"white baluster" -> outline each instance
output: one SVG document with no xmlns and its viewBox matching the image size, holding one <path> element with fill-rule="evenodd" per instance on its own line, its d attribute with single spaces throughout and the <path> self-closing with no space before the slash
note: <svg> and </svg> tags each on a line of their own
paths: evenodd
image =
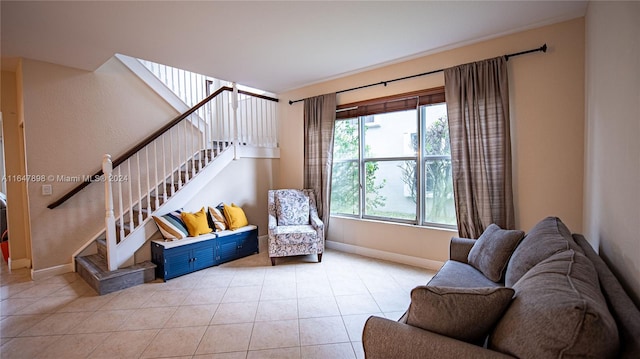
<svg viewBox="0 0 640 359">
<path fill-rule="evenodd" d="M 265 100 L 260 100 L 260 105 L 261 103 L 260 110 L 261 114 L 260 118 L 264 118 L 263 122 L 262 120 L 263 126 L 263 130 L 264 136 L 261 142 L 261 147 L 266 147 L 266 146 L 268 142 L 269 134 L 269 130 L 268 123 L 266 120 L 266 115 L 267 111 L 266 109 L 267 101 Z"/>
<path fill-rule="evenodd" d="M 271 145 L 272 148 L 277 148 L 278 146 L 278 138 L 277 117 L 277 107 L 275 102 L 271 102 L 270 104 L 271 110 L 270 122 L 272 127 L 272 133 L 273 135 Z"/>
<path fill-rule="evenodd" d="M 256 129 L 257 125 L 256 118 L 252 115 L 253 109 L 252 103 L 250 99 L 248 102 L 247 100 L 247 109 L 246 109 L 250 124 L 248 129 L 249 133 L 249 139 L 252 145 L 255 145 L 257 140 L 255 135 L 256 133 Z"/>
<path fill-rule="evenodd" d="M 264 140 L 264 145 L 265 147 L 269 147 L 270 140 L 271 136 L 271 128 L 270 123 L 268 118 L 269 106 L 268 102 L 264 99 L 262 102 L 262 112 L 261 116 L 265 125 L 266 135 L 265 142 Z"/>
<path fill-rule="evenodd" d="M 177 164 L 178 168 L 180 166 L 181 156 L 180 133 L 179 128 L 181 126 L 177 125 L 173 128 L 175 128 L 176 135 L 177 157 Z M 182 186 L 182 180 L 181 176 L 177 176 L 177 181 L 178 188 L 179 190 Z M 174 172 L 176 167 L 175 167 L 172 162 L 171 172 L 172 182 L 175 177 L 175 173 Z M 172 196 L 175 192 L 175 188 L 172 188 Z M 173 160 L 173 156 L 172 154 L 172 158 Z"/>
<path fill-rule="evenodd" d="M 226 148 L 228 140 L 229 140 L 228 136 L 228 132 L 227 130 L 230 110 L 229 96 L 228 92 L 224 90 L 222 97 L 223 98 L 221 106 L 222 111 L 221 114 L 222 118 L 220 120 L 220 139 L 222 143 L 223 148 Z"/>
<path fill-rule="evenodd" d="M 199 136 L 201 142 L 199 146 L 199 158 L 200 160 L 198 164 L 198 171 L 201 171 L 202 167 L 207 165 L 207 161 L 206 157 L 207 141 L 209 128 L 207 120 L 207 113 L 206 108 L 207 104 L 201 108 L 202 117 L 203 121 L 203 129 L 202 134 L 203 135 Z M 204 158 L 200 157 L 204 154 L 205 156 Z"/>
<path fill-rule="evenodd" d="M 237 160 L 241 157 L 239 155 L 238 140 L 239 140 L 238 135 L 238 118 L 237 114 L 238 106 L 238 92 L 237 85 L 234 81 L 233 86 L 233 95 L 232 99 L 233 115 L 233 133 L 234 155 L 234 159 Z"/>
<path fill-rule="evenodd" d="M 150 145 L 147 145 L 145 148 L 146 171 L 146 185 L 145 194 L 147 201 L 147 210 L 151 210 L 150 201 L 150 172 L 151 172 L 149 164 L 149 149 Z M 140 198 L 140 201 L 139 210 L 142 215 L 142 198 Z M 154 142 L 154 147 L 155 145 L 155 140 Z M 148 219 L 148 215 L 147 213 L 147 217 Z"/>
<path fill-rule="evenodd" d="M 154 170 L 155 174 L 154 181 L 154 187 L 158 185 L 159 181 L 158 176 L 158 168 L 160 165 L 158 161 L 158 153 L 157 148 L 158 140 L 157 138 L 154 142 Z M 159 206 L 159 199 L 157 195 L 156 194 L 155 199 L 154 207 L 156 210 Z M 150 188 L 149 186 L 149 193 L 148 197 L 150 198 L 152 190 L 151 186 Z M 149 205 L 148 210 L 151 211 L 151 205 Z M 164 157 L 163 159 L 163 168 L 164 166 Z M 164 135 L 163 138 L 164 140 Z"/>
<path fill-rule="evenodd" d="M 191 124 L 191 150 L 190 154 L 191 160 L 191 178 L 193 178 L 196 174 L 196 149 L 200 140 L 200 136 L 198 136 L 198 132 L 200 132 L 200 116 L 198 116 L 197 110 L 193 115 L 195 122 L 196 120 L 196 125 Z"/>
<path fill-rule="evenodd" d="M 225 102 L 226 103 L 225 124 L 224 132 L 225 134 L 225 144 L 224 142 L 225 149 L 232 141 L 231 132 L 232 110 L 231 99 L 232 93 L 225 92 L 225 94 L 227 98 Z"/>
<path fill-rule="evenodd" d="M 166 189 L 167 187 L 167 180 L 166 173 L 167 175 L 166 164 L 166 152 L 165 139 L 165 135 L 169 135 L 169 140 L 171 140 L 170 134 L 170 130 L 169 132 L 162 136 L 162 150 L 163 172 L 163 177 L 162 188 Z M 156 187 L 156 209 L 158 209 L 159 205 L 159 198 L 160 194 L 158 189 Z M 166 190 L 164 190 L 162 196 L 163 194 L 163 204 L 167 199 L 166 194 Z"/>
<path fill-rule="evenodd" d="M 124 214 L 123 197 L 122 182 L 124 181 L 118 181 L 118 187 L 119 209 L 119 216 L 118 220 L 120 231 L 120 239 L 123 239 L 125 237 L 124 226 Z M 122 178 L 121 170 L 122 166 L 121 165 L 117 167 L 117 178 Z"/>
<path fill-rule="evenodd" d="M 110 155 L 104 154 L 102 165 L 102 170 L 105 177 L 105 221 L 106 235 L 107 257 L 107 262 L 109 271 L 117 270 L 117 253 L 116 232 L 113 199 L 111 178 L 113 169 Z"/>
<path fill-rule="evenodd" d="M 183 132 L 184 150 L 184 159 L 180 163 L 178 169 L 178 173 L 181 178 L 182 174 L 182 163 L 184 163 L 185 176 L 184 183 L 188 182 L 190 178 L 190 173 L 188 164 L 189 156 L 189 145 L 188 147 L 189 139 L 189 119 L 183 120 L 184 128 Z"/>
<path fill-rule="evenodd" d="M 134 223 L 133 214 L 133 191 L 132 182 L 133 178 L 131 170 L 131 158 L 130 158 L 125 162 L 127 162 L 128 182 L 128 189 L 129 199 L 128 206 L 129 220 L 129 224 L 130 228 L 132 228 Z M 123 237 L 122 236 L 121 241 L 125 238 Z M 128 232 L 131 233 L 131 231 Z"/>
<path fill-rule="evenodd" d="M 142 175 L 142 169 L 140 165 L 140 152 L 136 153 L 137 169 L 137 186 L 138 194 L 136 202 L 138 203 L 138 224 L 141 224 L 143 221 L 141 208 L 142 202 L 142 193 L 141 189 Z M 131 222 L 131 232 L 136 227 L 135 222 Z M 133 204 L 130 209 L 133 213 Z"/>
<path fill-rule="evenodd" d="M 264 138 L 263 139 L 264 133 L 264 121 L 261 121 L 261 101 L 256 98 L 252 98 L 252 106 L 253 108 L 252 113 L 254 117 L 257 124 L 257 138 L 255 142 L 255 146 L 262 146 Z"/>
<path fill-rule="evenodd" d="M 205 150 L 209 149 L 210 146 L 213 151 L 213 120 L 214 122 L 213 109 L 215 108 L 214 103 L 216 100 L 208 102 L 205 115 L 206 117 L 207 129 L 206 140 L 204 146 Z M 205 155 L 205 164 L 209 164 L 209 156 Z"/>
<path fill-rule="evenodd" d="M 243 94 L 241 106 L 239 104 L 240 115 L 239 113 L 241 126 L 240 131 L 241 144 L 248 143 L 247 135 L 249 130 L 249 124 L 250 118 L 247 112 L 247 102 L 248 96 Z"/>
<path fill-rule="evenodd" d="M 178 69 L 177 70 L 178 84 L 179 94 L 180 92 L 180 97 L 185 99 L 186 101 L 185 81 L 184 80 L 184 70 Z"/>
</svg>

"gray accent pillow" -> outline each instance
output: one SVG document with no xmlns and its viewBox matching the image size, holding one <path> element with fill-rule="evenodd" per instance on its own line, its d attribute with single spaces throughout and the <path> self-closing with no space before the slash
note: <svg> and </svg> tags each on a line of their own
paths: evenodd
<svg viewBox="0 0 640 359">
<path fill-rule="evenodd" d="M 569 230 L 559 218 L 555 217 L 547 217 L 535 225 L 516 248 L 509 261 L 505 275 L 505 286 L 512 287 L 528 271 L 536 265 L 554 254 L 568 249 L 572 249 L 578 252 L 582 252 L 581 248 L 575 243 Z"/>
<path fill-rule="evenodd" d="M 512 300 L 514 293 L 514 289 L 503 287 L 469 288 L 420 286 L 413 289 L 411 293 L 411 303 L 406 316 L 407 324 L 470 343 L 481 344 L 496 322 L 501 316 Z"/>
<path fill-rule="evenodd" d="M 616 355 L 619 345 L 617 325 L 609 311 L 605 300 L 600 290 L 597 273 L 592 263 L 581 253 L 570 249 L 556 254 L 538 264 L 523 276 L 515 285 L 516 296 L 512 303 L 498 323 L 489 340 L 489 348 L 520 358 L 608 358 Z"/>
<path fill-rule="evenodd" d="M 524 232 L 519 230 L 509 230 L 501 229 L 497 224 L 492 224 L 487 227 L 483 233 L 473 246 L 468 255 L 468 263 L 481 272 L 489 279 L 495 282 L 501 282 L 510 257 L 524 236 Z"/>
</svg>

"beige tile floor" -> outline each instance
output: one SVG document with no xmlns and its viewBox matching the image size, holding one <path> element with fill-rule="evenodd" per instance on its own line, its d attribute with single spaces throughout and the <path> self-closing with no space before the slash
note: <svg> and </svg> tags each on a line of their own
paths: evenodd
<svg viewBox="0 0 640 359">
<path fill-rule="evenodd" d="M 322 263 L 317 263 L 314 255 L 280 259 L 277 266 L 272 267 L 265 252 L 164 282 L 160 280 L 100 297 L 74 272 L 38 281 L 30 281 L 28 270 L 15 270 L 10 274 L 4 261 L 0 269 L 0 357 L 4 359 L 15 358 L 319 358 L 364 358 L 361 336 L 364 323 L 369 316 L 375 315 L 398 319 L 409 305 L 409 292 L 415 286 L 425 284 L 434 273 L 424 269 L 329 250 L 324 254 Z"/>
</svg>

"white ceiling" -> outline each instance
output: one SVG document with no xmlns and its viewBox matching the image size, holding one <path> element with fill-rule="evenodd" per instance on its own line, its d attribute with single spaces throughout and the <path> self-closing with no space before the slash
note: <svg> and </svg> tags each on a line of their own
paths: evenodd
<svg viewBox="0 0 640 359">
<path fill-rule="evenodd" d="M 1 49 L 3 69 L 7 69 L 19 56 L 87 70 L 95 70 L 116 53 L 142 58 L 277 93 L 283 92 L 328 79 L 424 54 L 581 16 L 586 12 L 587 1 L 321 1 L 315 2 L 293 1 L 194 1 L 84 1 L 76 2 L 46 1 L 42 2 L 1 0 Z"/>
</svg>

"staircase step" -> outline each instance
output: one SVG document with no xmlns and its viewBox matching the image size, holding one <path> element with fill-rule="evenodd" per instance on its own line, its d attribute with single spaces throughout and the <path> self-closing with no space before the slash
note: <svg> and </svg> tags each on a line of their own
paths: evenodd
<svg viewBox="0 0 640 359">
<path fill-rule="evenodd" d="M 113 271 L 108 271 L 106 259 L 97 254 L 86 256 L 76 258 L 76 271 L 99 295 L 103 295 L 155 280 L 155 271 L 156 265 L 149 261 L 146 261 L 129 267 L 123 268 Z"/>
<path fill-rule="evenodd" d="M 134 207 L 134 212 L 137 215 L 138 212 L 142 212 L 143 215 L 143 219 L 145 219 L 152 215 L 153 210 L 146 207 L 139 208 L 139 204 Z M 143 205 L 147 206 L 146 198 L 145 196 Z M 152 207 L 153 207 L 155 200 L 152 200 L 151 203 Z"/>
<path fill-rule="evenodd" d="M 142 206 L 142 210 L 147 212 L 150 216 L 150 214 L 157 209 L 156 204 L 156 197 L 155 193 L 150 194 L 150 199 L 151 209 L 147 208 L 148 206 L 147 199 L 146 201 L 146 196 L 143 198 L 141 206 Z M 162 195 L 161 194 L 158 198 L 159 205 L 161 205 L 164 203 L 164 199 Z"/>
<path fill-rule="evenodd" d="M 140 214 L 142 214 L 142 220 L 144 221 L 149 216 L 151 212 L 147 209 L 146 208 L 142 208 L 141 210 L 134 208 L 133 213 L 133 223 L 134 223 L 136 227 L 140 224 Z M 124 228 L 130 228 L 131 218 L 128 211 L 124 214 L 123 218 L 124 222 L 128 226 Z"/>
<path fill-rule="evenodd" d="M 131 226 L 130 222 L 126 222 L 122 224 L 116 224 L 116 232 L 120 232 L 121 227 L 123 230 L 124 228 L 125 235 L 128 235 L 131 231 L 132 226 Z"/>
<path fill-rule="evenodd" d="M 161 195 L 166 192 L 167 193 L 167 197 L 168 199 L 171 195 L 173 186 L 174 192 L 177 192 L 181 187 L 177 180 L 173 183 L 173 185 L 169 182 L 167 182 L 163 190 L 162 185 L 159 186 L 158 191 L 157 193 Z M 182 182 L 182 185 L 184 185 L 184 182 Z"/>
<path fill-rule="evenodd" d="M 183 184 L 187 182 L 187 173 L 188 171 L 188 176 L 190 180 L 193 176 L 191 169 L 190 167 L 189 170 L 183 169 L 175 174 L 174 177 L 174 185 L 177 185 L 179 181 L 183 183 Z M 171 183 L 167 183 L 168 186 Z M 169 188 L 170 190 L 170 187 L 166 187 Z"/>
</svg>

